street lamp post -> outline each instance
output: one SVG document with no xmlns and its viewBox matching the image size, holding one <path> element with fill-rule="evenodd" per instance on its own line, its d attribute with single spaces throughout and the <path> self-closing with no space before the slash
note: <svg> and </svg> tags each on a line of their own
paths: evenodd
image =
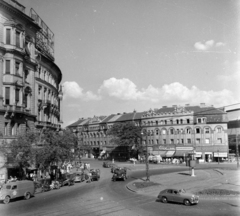
<svg viewBox="0 0 240 216">
<path fill-rule="evenodd" d="M 146 132 L 146 152 L 145 156 L 146 170 L 146 181 L 150 181 L 149 174 L 149 168 L 148 153 L 148 140 L 147 142 L 148 138 L 148 134 Z M 143 131 L 141 134 L 142 135 L 144 135 Z"/>
</svg>

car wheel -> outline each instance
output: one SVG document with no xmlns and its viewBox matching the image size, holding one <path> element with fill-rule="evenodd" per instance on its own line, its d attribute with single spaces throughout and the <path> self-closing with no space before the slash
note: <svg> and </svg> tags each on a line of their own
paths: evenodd
<svg viewBox="0 0 240 216">
<path fill-rule="evenodd" d="M 167 203 L 168 201 L 166 197 L 162 197 L 162 199 L 161 199 L 163 203 Z"/>
<path fill-rule="evenodd" d="M 26 200 L 30 199 L 31 195 L 29 192 L 27 192 L 24 197 Z"/>
<path fill-rule="evenodd" d="M 8 204 L 10 201 L 10 196 L 6 196 L 3 201 L 4 204 Z"/>
<path fill-rule="evenodd" d="M 190 201 L 187 199 L 186 199 L 182 202 L 184 202 L 184 205 L 189 206 L 191 205 Z"/>
</svg>

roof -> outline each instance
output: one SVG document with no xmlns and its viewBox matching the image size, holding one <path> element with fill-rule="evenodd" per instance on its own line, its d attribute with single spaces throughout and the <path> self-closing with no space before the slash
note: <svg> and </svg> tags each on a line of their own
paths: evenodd
<svg viewBox="0 0 240 216">
<path fill-rule="evenodd" d="M 66 127 L 75 127 L 79 125 L 81 123 L 87 119 L 82 119 L 84 118 L 80 119 L 68 126 Z"/>
</svg>

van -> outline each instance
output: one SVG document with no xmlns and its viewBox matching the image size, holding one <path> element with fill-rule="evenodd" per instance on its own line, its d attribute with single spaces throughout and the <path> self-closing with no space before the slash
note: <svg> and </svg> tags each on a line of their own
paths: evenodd
<svg viewBox="0 0 240 216">
<path fill-rule="evenodd" d="M 33 196 L 35 191 L 34 182 L 32 181 L 25 180 L 21 181 L 14 181 L 7 183 L 3 185 L 0 191 L 0 199 L 4 204 L 8 204 L 12 198 L 13 199 L 20 197 L 24 197 L 27 200 L 31 198 L 31 196 Z"/>
</svg>

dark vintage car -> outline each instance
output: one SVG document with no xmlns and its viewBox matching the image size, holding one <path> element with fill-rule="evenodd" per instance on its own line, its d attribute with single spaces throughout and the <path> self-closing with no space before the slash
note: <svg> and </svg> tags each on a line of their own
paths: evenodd
<svg viewBox="0 0 240 216">
<path fill-rule="evenodd" d="M 106 168 L 110 168 L 110 163 L 108 161 L 104 161 L 103 163 L 103 167 Z"/>
<path fill-rule="evenodd" d="M 68 186 L 74 185 L 75 181 L 75 179 L 76 173 L 64 173 L 66 174 L 62 174 L 62 176 L 56 180 L 60 183 L 60 187 L 61 186 L 69 185 Z"/>
<path fill-rule="evenodd" d="M 127 178 L 127 170 L 125 168 L 117 167 L 113 172 L 113 174 L 112 181 L 117 181 L 115 180 L 121 179 L 125 181 Z"/>
<path fill-rule="evenodd" d="M 91 176 L 91 180 L 94 181 L 94 180 L 98 181 L 100 178 L 100 170 L 98 169 L 92 169 L 90 170 Z"/>
<path fill-rule="evenodd" d="M 191 193 L 187 193 L 184 189 L 165 189 L 159 193 L 158 198 L 160 200 L 164 203 L 170 202 L 174 202 L 181 203 L 188 206 L 192 204 L 197 204 L 199 201 L 199 196 L 197 196 Z"/>
<path fill-rule="evenodd" d="M 50 184 L 51 186 L 51 179 L 39 179 L 39 180 L 34 182 L 35 189 L 35 193 L 39 193 L 49 191 L 51 190 Z"/>
</svg>

